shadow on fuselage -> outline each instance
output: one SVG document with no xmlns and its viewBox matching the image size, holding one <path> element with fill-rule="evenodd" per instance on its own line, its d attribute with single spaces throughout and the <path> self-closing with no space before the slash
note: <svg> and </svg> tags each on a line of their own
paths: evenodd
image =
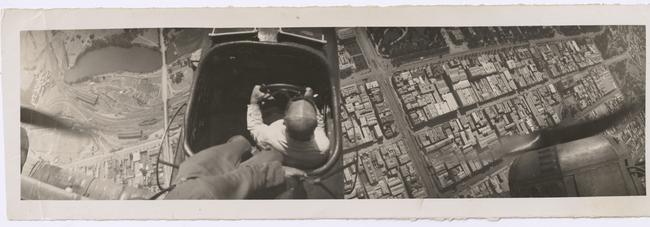
<svg viewBox="0 0 650 227">
<path fill-rule="evenodd" d="M 509 172 L 509 181 L 511 197 L 565 197 L 588 196 L 611 196 L 644 195 L 645 190 L 641 183 L 634 179 L 629 170 L 634 164 L 628 152 L 615 148 L 616 144 L 598 134 L 622 122 L 625 117 L 632 113 L 636 113 L 641 110 L 643 106 L 628 104 L 609 115 L 587 121 L 568 123 L 555 128 L 544 129 L 537 133 L 537 140 L 528 147 L 515 152 L 519 155 L 514 161 Z"/>
</svg>

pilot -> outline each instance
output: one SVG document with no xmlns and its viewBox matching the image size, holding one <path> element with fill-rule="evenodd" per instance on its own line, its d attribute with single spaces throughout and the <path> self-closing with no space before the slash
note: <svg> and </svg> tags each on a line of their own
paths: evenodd
<svg viewBox="0 0 650 227">
<path fill-rule="evenodd" d="M 244 199 L 258 192 L 284 184 L 286 179 L 306 176 L 305 172 L 297 169 L 281 165 L 283 155 L 276 151 L 269 149 L 257 152 L 251 158 L 242 162 L 242 156 L 253 149 L 247 139 L 242 136 L 234 136 L 224 144 L 214 146 L 203 150 L 182 163 L 172 189 L 164 199 Z"/>
<path fill-rule="evenodd" d="M 260 105 L 261 100 L 271 98 L 270 94 L 260 91 L 261 86 L 257 85 L 252 90 L 249 104 L 247 110 L 247 127 L 260 150 L 269 149 L 277 150 L 285 155 L 284 164 L 290 166 L 303 169 L 316 167 L 323 162 L 324 157 L 326 157 L 329 150 L 330 142 L 325 132 L 322 116 L 313 102 L 313 90 L 307 86 L 304 96 L 297 99 L 288 100 L 283 118 L 275 121 L 267 126 L 263 121 Z"/>
</svg>

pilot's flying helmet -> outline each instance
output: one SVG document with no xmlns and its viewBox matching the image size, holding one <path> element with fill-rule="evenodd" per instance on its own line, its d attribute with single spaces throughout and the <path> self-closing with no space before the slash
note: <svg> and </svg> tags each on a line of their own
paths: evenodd
<svg viewBox="0 0 650 227">
<path fill-rule="evenodd" d="M 317 126 L 317 112 L 316 107 L 311 99 L 307 98 L 300 98 L 296 99 L 292 99 L 287 105 L 287 108 L 285 113 L 284 122 L 287 130 L 288 136 L 294 139 L 304 141 L 311 139 L 313 135 L 314 131 Z"/>
</svg>

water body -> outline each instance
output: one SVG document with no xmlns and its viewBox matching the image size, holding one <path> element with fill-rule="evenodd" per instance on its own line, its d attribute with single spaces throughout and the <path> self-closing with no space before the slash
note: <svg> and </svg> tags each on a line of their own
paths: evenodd
<svg viewBox="0 0 650 227">
<path fill-rule="evenodd" d="M 76 82 L 91 78 L 93 76 L 114 72 L 126 71 L 130 72 L 145 73 L 154 71 L 160 69 L 162 64 L 162 60 L 160 51 L 153 49 L 141 47 L 135 47 L 127 48 L 111 46 L 88 52 L 79 58 L 74 66 L 70 70 L 65 73 L 64 80 L 68 83 Z"/>
</svg>

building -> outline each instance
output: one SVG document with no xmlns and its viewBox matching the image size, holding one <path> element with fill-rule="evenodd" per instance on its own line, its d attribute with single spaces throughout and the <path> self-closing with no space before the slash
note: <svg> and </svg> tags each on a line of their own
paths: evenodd
<svg viewBox="0 0 650 227">
<path fill-rule="evenodd" d="M 139 139 L 143 137 L 143 131 L 141 130 L 135 130 L 131 131 L 127 131 L 118 133 L 118 138 L 123 140 L 130 139 Z"/>
<path fill-rule="evenodd" d="M 93 106 L 97 104 L 99 96 L 96 94 L 92 93 L 89 91 L 77 91 L 76 94 L 77 99 L 78 99 L 88 104 L 93 105 Z"/>
</svg>

